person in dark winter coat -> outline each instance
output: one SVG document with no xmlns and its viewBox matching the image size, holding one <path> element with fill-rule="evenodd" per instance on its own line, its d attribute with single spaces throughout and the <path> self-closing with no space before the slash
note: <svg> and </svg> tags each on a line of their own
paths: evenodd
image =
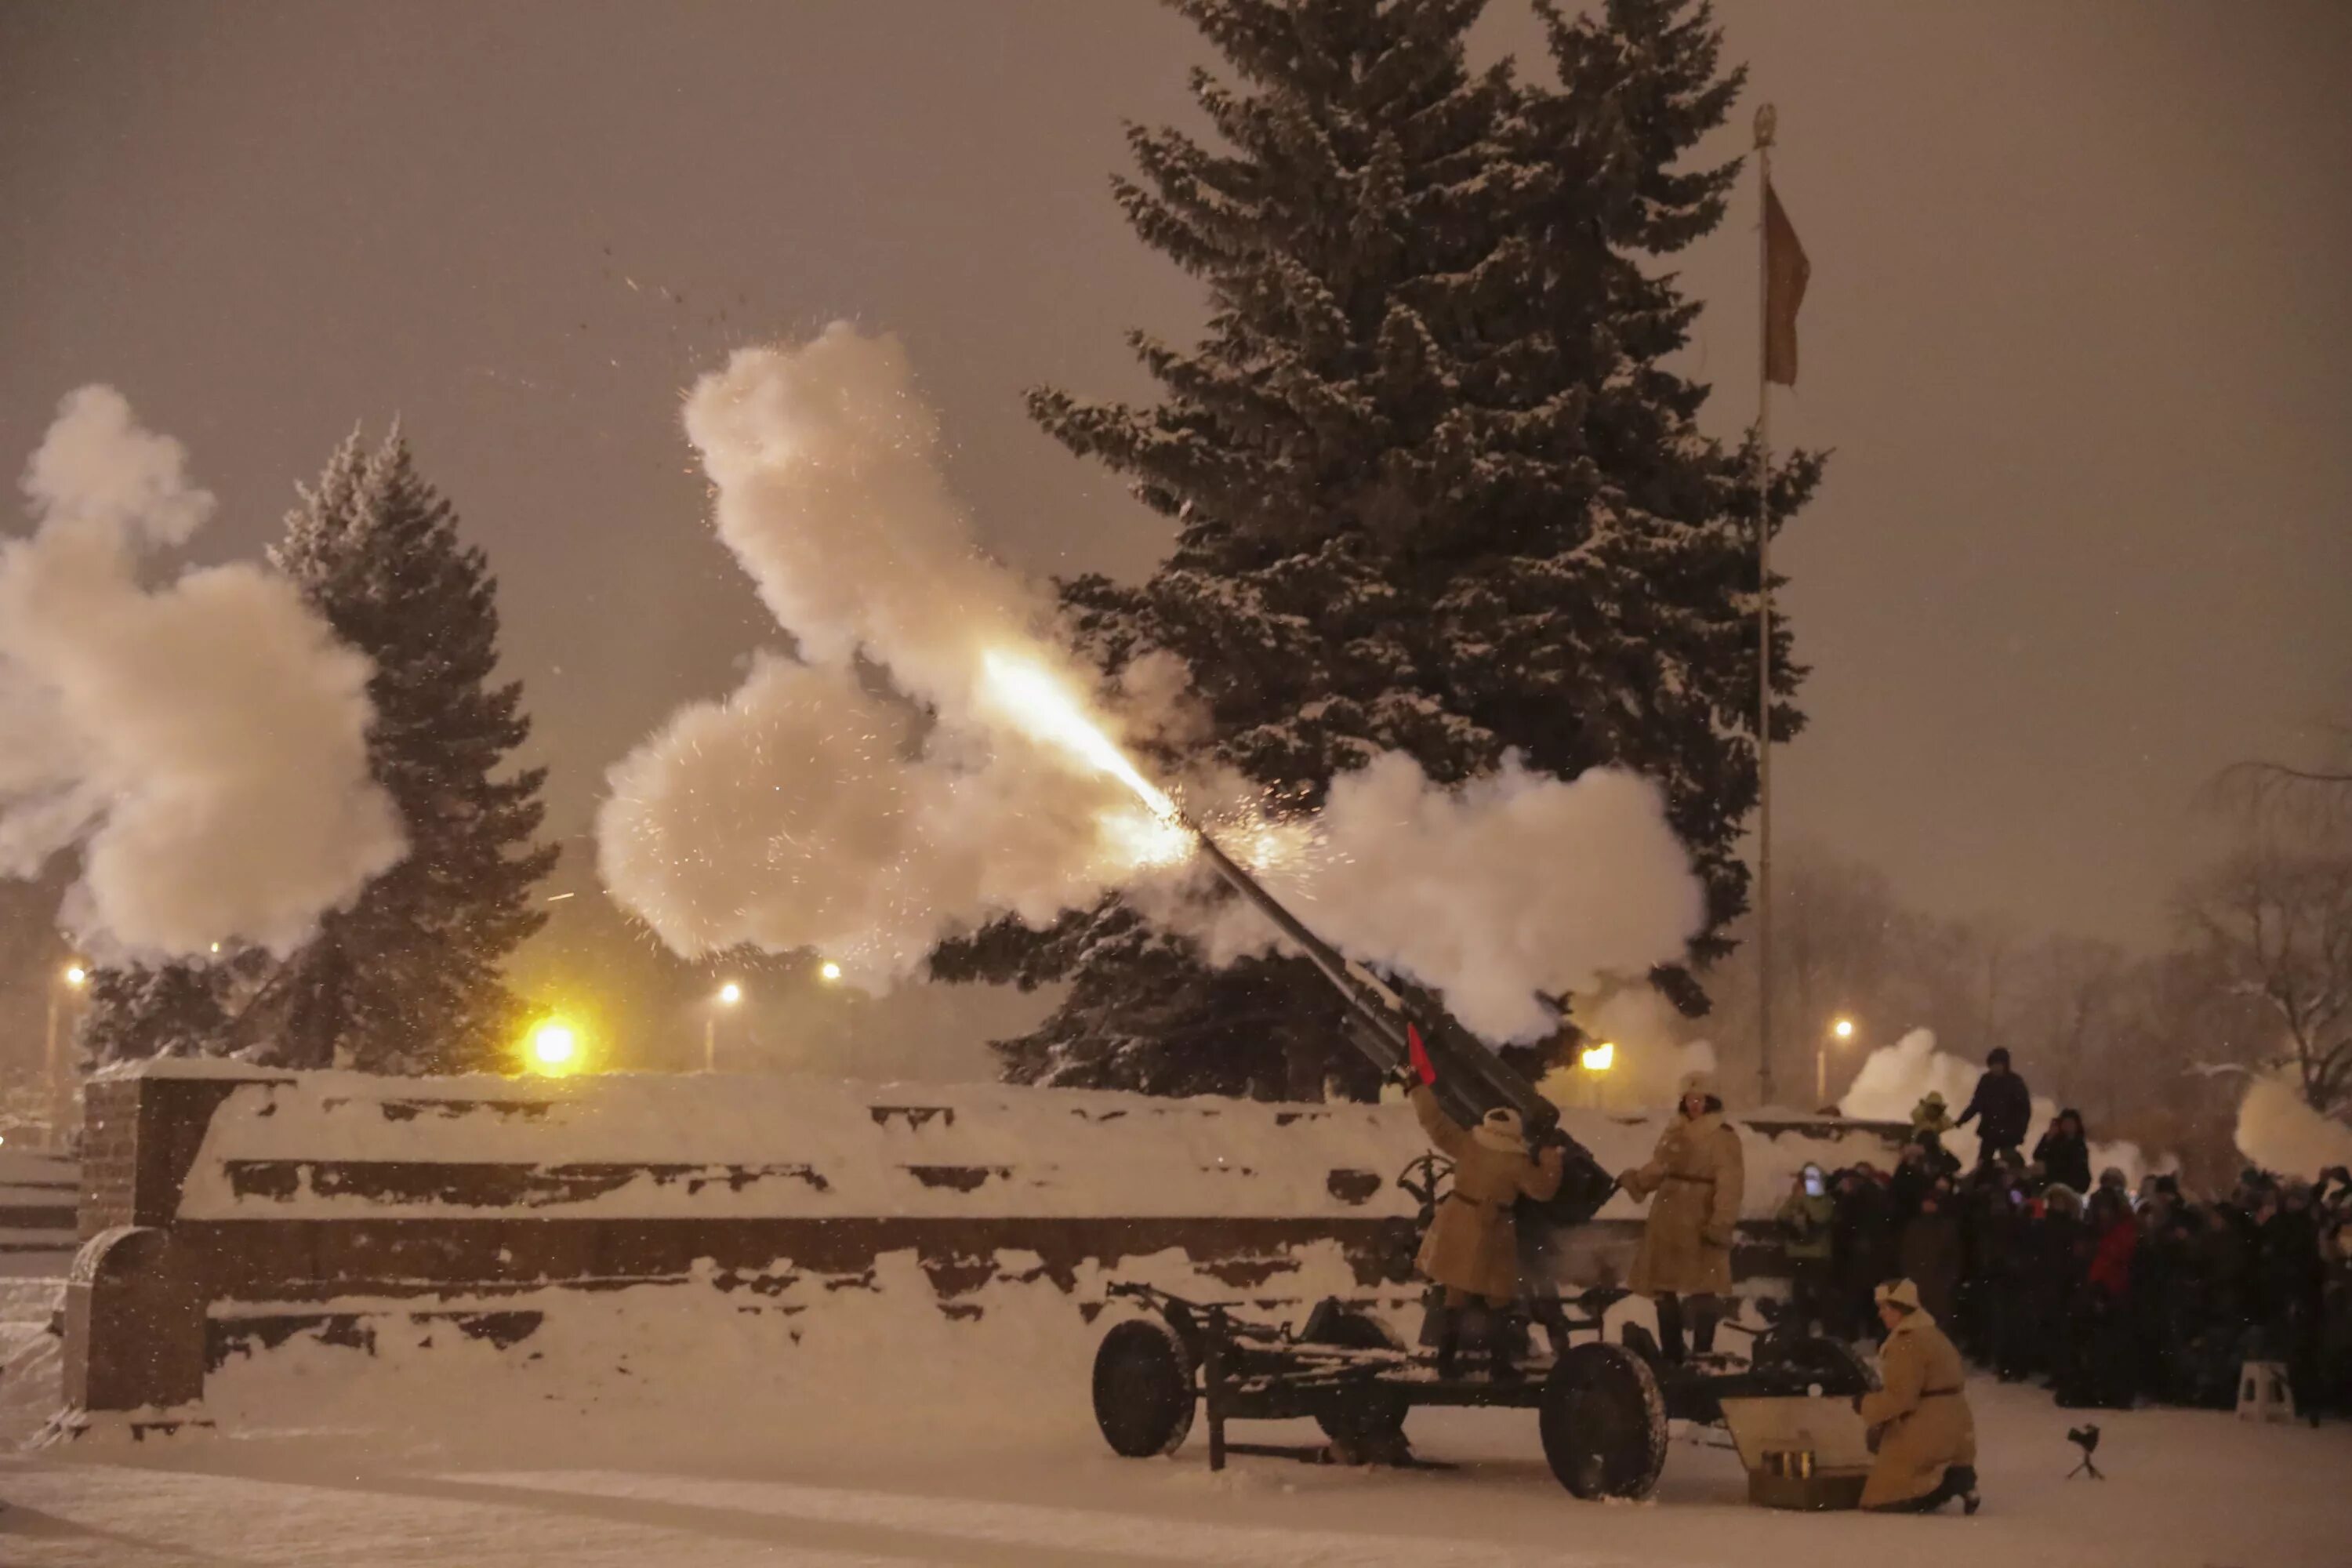
<svg viewBox="0 0 2352 1568">
<path fill-rule="evenodd" d="M 1981 1075 L 1968 1106 L 1958 1115 L 1956 1125 L 1964 1126 L 1979 1117 L 1980 1164 L 1992 1162 L 2001 1152 L 2018 1150 L 2028 1132 L 2032 1119 L 2031 1093 L 2024 1079 L 2011 1070 L 2010 1053 L 2005 1047 L 1997 1047 L 1987 1056 L 1987 1070 Z"/>
<path fill-rule="evenodd" d="M 2061 1380 L 2069 1374 L 2073 1352 L 2069 1318 L 2081 1283 L 2085 1260 L 2079 1194 L 2070 1188 L 2053 1184 L 2040 1201 L 2041 1214 L 2030 1220 L 2020 1258 L 2028 1290 L 2023 1310 L 2029 1323 L 2033 1367 Z"/>
<path fill-rule="evenodd" d="M 2093 1186 L 2087 1142 L 2080 1112 L 2070 1109 L 2061 1110 L 2034 1149 L 2032 1161 L 2042 1167 L 2050 1184 L 2066 1186 L 2079 1195 L 2088 1195 Z"/>
<path fill-rule="evenodd" d="M 2261 1217 L 2255 1272 L 2263 1336 L 2269 1355 L 2284 1363 L 2298 1409 L 2315 1409 L 2320 1402 L 2317 1352 L 2325 1278 L 2318 1227 L 2313 1210 L 2311 1188 L 2300 1182 L 2291 1182 L 2279 1193 L 2270 1212 Z"/>
<path fill-rule="evenodd" d="M 1964 1258 L 1957 1194 L 1949 1177 L 1938 1176 L 1920 1196 L 1916 1212 L 1904 1223 L 1898 1251 L 1898 1271 L 1916 1284 L 1922 1306 L 1939 1321 L 1950 1321 L 1953 1300 L 1963 1271 Z"/>
<path fill-rule="evenodd" d="M 1832 1264 L 1833 1289 L 1840 1321 L 1831 1331 L 1843 1337 L 1862 1339 L 1878 1326 L 1873 1299 L 1875 1286 L 1895 1275 L 1895 1222 L 1887 1189 L 1865 1171 L 1852 1168 L 1840 1174 L 1833 1222 Z"/>
<path fill-rule="evenodd" d="M 2130 1317 L 2132 1268 L 2140 1236 L 2127 1194 L 2104 1184 L 2086 1206 L 2088 1263 L 2071 1325 L 2070 1374 L 2060 1379 L 2057 1403 L 2065 1407 L 2131 1408 L 2137 1398 L 2137 1360 Z"/>
</svg>

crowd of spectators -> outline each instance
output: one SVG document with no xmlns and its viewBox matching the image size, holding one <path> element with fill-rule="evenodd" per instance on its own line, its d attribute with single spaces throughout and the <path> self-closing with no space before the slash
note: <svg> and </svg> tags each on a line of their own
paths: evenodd
<svg viewBox="0 0 2352 1568">
<path fill-rule="evenodd" d="M 2148 1176 L 2135 1189 L 2120 1169 L 2092 1174 L 2089 1141 L 2078 1112 L 2060 1110 L 2027 1155 L 2023 1084 L 2000 1058 L 1969 1109 L 1986 1121 L 1973 1169 L 1944 1147 L 1953 1122 L 1940 1096 L 1923 1100 L 1893 1171 L 1864 1163 L 1828 1174 L 1810 1166 L 1780 1212 L 1801 1317 L 1842 1338 L 1875 1337 L 1873 1289 L 1890 1277 L 1913 1279 L 1925 1305 L 1973 1362 L 2006 1381 L 2045 1381 L 2063 1406 L 2123 1408 L 2143 1401 L 2213 1408 L 2234 1405 L 2245 1362 L 2284 1364 L 2300 1415 L 2352 1416 L 2352 1173 L 2332 1169 L 2315 1184 L 2247 1169 L 2228 1193 L 2192 1194 L 2171 1175 Z"/>
</svg>

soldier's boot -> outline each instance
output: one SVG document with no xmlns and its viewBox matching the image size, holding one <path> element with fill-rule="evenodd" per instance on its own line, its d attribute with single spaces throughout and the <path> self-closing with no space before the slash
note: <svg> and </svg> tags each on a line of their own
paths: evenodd
<svg viewBox="0 0 2352 1568">
<path fill-rule="evenodd" d="M 1461 1335 L 1462 1309 L 1440 1305 L 1435 1310 L 1435 1372 L 1441 1379 L 1452 1379 L 1456 1373 Z"/>
<path fill-rule="evenodd" d="M 1490 1375 L 1496 1382 L 1520 1382 L 1526 1376 L 1514 1353 L 1516 1336 L 1509 1324 L 1502 1324 L 1491 1334 L 1489 1343 Z"/>
<path fill-rule="evenodd" d="M 1713 1355 L 1719 1314 L 1714 1301 L 1706 1300 L 1697 1300 L 1690 1303 L 1690 1319 L 1693 1351 L 1696 1357 L 1705 1358 Z"/>
<path fill-rule="evenodd" d="M 1682 1304 L 1677 1297 L 1664 1295 L 1655 1300 L 1659 1345 L 1663 1361 L 1669 1365 L 1681 1364 L 1686 1358 Z"/>
</svg>

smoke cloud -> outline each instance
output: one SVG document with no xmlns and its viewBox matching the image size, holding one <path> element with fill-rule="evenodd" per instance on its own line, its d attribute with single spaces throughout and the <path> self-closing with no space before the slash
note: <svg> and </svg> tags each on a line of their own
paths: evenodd
<svg viewBox="0 0 2352 1568">
<path fill-rule="evenodd" d="M 2309 1108 L 2288 1078 L 2267 1076 L 2255 1079 L 2249 1086 L 2239 1110 L 2234 1140 L 2240 1153 L 2253 1165 L 2272 1173 L 2314 1180 L 2330 1166 L 2352 1166 L 2352 1128 Z"/>
<path fill-rule="evenodd" d="M 1654 989 L 1645 985 L 1619 987 L 1580 1013 L 1577 1020 L 1590 1040 L 1610 1044 L 1612 1059 L 1606 1072 L 1595 1078 L 1573 1063 L 1554 1068 L 1538 1084 L 1538 1090 L 1562 1106 L 1599 1105 L 1617 1110 L 1664 1108 L 1675 1105 L 1681 1079 L 1694 1071 L 1718 1072 L 1717 1049 L 1707 1039 L 1681 1040 L 1683 1020 Z"/>
<path fill-rule="evenodd" d="M 1006 913 L 1035 925 L 1126 888 L 1163 924 L 1198 935 L 1217 963 L 1269 948 L 1273 937 L 1255 912 L 1216 898 L 1185 837 L 1144 803 L 1159 786 L 1136 777 L 1119 784 L 1121 735 L 1182 735 L 1197 723 L 1177 661 L 1148 654 L 1128 673 L 1116 715 L 1052 635 L 1051 603 L 982 552 L 933 460 L 939 434 L 896 342 L 835 325 L 803 348 L 743 350 L 689 394 L 685 426 L 715 487 L 717 529 L 797 647 L 798 658 L 765 658 L 733 697 L 685 709 L 613 771 L 598 828 L 600 870 L 609 890 L 680 954 L 698 956 L 736 945 L 824 951 L 869 990 L 914 973 L 939 940 Z M 1227 773 L 1170 783 L 1196 816 L 1341 949 L 1436 986 L 1474 1030 L 1519 1039 L 1553 1026 L 1534 991 L 1569 991 L 1675 956 L 1705 919 L 1702 893 L 1651 784 L 1611 771 L 1565 784 L 1511 766 L 1459 792 L 1433 786 L 1409 757 L 1391 756 L 1337 782 L 1318 821 L 1268 824 L 1244 783 Z"/>
<path fill-rule="evenodd" d="M 1705 922 L 1704 897 L 1654 785 L 1632 773 L 1600 768 L 1566 783 L 1509 763 L 1496 773 L 1453 790 L 1433 784 L 1411 757 L 1391 752 L 1334 782 L 1324 811 L 1297 844 L 1283 843 L 1256 854 L 1267 888 L 1342 951 L 1438 989 L 1464 1025 L 1493 1040 L 1526 1040 L 1549 1034 L 1558 1026 L 1536 994 L 1589 991 L 1606 979 L 1636 976 L 1674 955 Z M 1254 911 L 1235 909 L 1209 931 L 1213 958 L 1271 948 L 1271 931 Z"/>
<path fill-rule="evenodd" d="M 66 904 L 65 921 L 100 957 L 185 957 L 241 942 L 285 953 L 307 940 L 321 914 L 350 900 L 405 848 L 393 805 L 367 770 L 369 662 L 340 645 L 285 578 L 252 563 L 192 570 L 152 590 L 141 584 L 142 562 L 156 549 L 184 543 L 214 510 L 214 498 L 188 482 L 181 444 L 139 426 L 121 394 L 95 384 L 69 395 L 23 478 L 37 531 L 0 547 L 0 876 L 33 877 L 52 856 L 79 846 L 84 872 Z"/>
<path fill-rule="evenodd" d="M 1971 1098 L 1981 1068 L 1936 1049 L 1936 1036 L 1928 1029 L 1914 1029 L 1893 1045 L 1878 1048 L 1868 1057 L 1839 1106 L 1846 1116 L 1866 1120 L 1908 1122 L 1914 1107 L 1930 1091 L 1943 1095 L 1949 1116 L 1958 1117 Z M 2100 1142 L 2095 1140 L 2089 1148 L 2094 1176 L 2110 1167 L 2119 1169 L 2136 1185 L 2145 1174 L 2178 1169 L 2178 1158 L 2168 1154 L 2153 1162 L 2135 1144 L 2127 1142 Z M 2053 1100 L 2034 1095 L 2030 1127 L 2023 1152 L 2030 1156 L 2034 1141 L 2048 1129 L 2060 1109 Z M 1946 1149 L 1972 1165 L 1979 1150 L 1975 1123 L 1941 1135 Z"/>
<path fill-rule="evenodd" d="M 678 953 L 695 957 L 743 943 L 772 951 L 819 949 L 868 990 L 916 973 L 937 941 L 1003 914 L 1038 923 L 1096 900 L 1149 858 L 1170 854 L 1169 837 L 1132 793 L 1022 728 L 984 679 L 989 658 L 1011 661 L 1080 709 L 1091 708 L 1091 681 L 1040 634 L 1047 608 L 1025 584 L 984 555 L 936 468 L 937 424 L 917 395 L 899 344 L 837 324 L 799 350 L 746 349 L 697 384 L 686 403 L 685 426 L 715 487 L 717 528 L 799 650 L 800 661 L 768 656 L 725 702 L 689 705 L 614 769 L 598 822 L 599 870 L 609 890 Z M 877 670 L 900 697 L 873 689 Z"/>
</svg>

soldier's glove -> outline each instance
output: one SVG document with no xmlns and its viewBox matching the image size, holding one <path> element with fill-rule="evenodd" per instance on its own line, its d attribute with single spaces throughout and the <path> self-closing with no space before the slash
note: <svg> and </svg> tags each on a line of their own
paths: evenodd
<svg viewBox="0 0 2352 1568">
<path fill-rule="evenodd" d="M 1706 1244 L 1717 1247 L 1727 1249 L 1733 1246 L 1734 1233 L 1730 1227 L 1709 1224 L 1702 1227 L 1701 1237 Z"/>
</svg>

